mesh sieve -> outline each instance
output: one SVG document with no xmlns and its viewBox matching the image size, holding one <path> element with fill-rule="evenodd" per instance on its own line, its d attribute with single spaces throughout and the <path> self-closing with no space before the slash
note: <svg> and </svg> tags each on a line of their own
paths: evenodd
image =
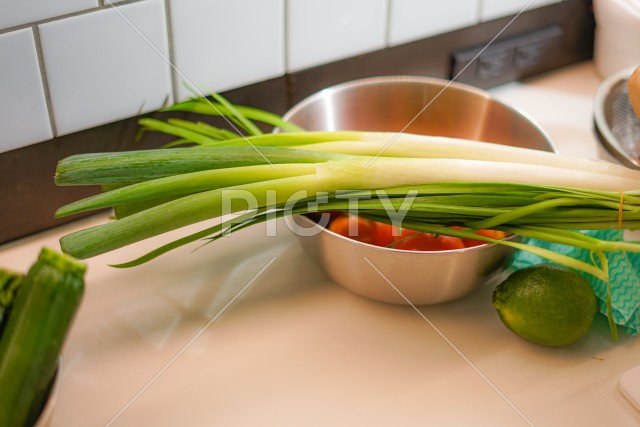
<svg viewBox="0 0 640 427">
<path fill-rule="evenodd" d="M 629 99 L 628 88 L 628 80 L 634 67 L 624 70 L 606 79 L 598 88 L 595 99 L 594 112 L 594 118 L 596 133 L 600 141 L 607 151 L 618 161 L 627 166 L 640 169 L 640 119 L 636 116 Z"/>
</svg>

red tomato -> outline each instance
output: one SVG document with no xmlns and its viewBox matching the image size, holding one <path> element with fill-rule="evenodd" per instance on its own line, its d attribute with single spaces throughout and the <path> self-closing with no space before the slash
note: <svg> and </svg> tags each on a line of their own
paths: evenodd
<svg viewBox="0 0 640 427">
<path fill-rule="evenodd" d="M 413 236 L 419 234 L 420 234 L 420 232 L 404 228 L 401 228 L 399 234 L 397 227 L 395 230 L 398 235 L 393 238 L 397 241 L 402 240 L 408 237 L 409 236 Z"/>
<path fill-rule="evenodd" d="M 393 243 L 397 237 L 393 236 L 394 227 L 388 224 L 379 222 L 375 222 L 375 233 L 374 244 L 378 246 L 386 247 Z"/>
<path fill-rule="evenodd" d="M 331 221 L 328 228 L 332 231 L 343 236 L 365 243 L 374 244 L 376 233 L 376 223 L 361 217 L 353 215 L 344 215 L 336 218 Z"/>
<path fill-rule="evenodd" d="M 454 237 L 441 235 L 437 236 L 429 233 L 420 233 L 406 229 L 407 233 L 402 232 L 404 236 L 400 238 L 394 247 L 397 249 L 417 251 L 437 251 L 461 249 L 465 247 L 461 239 Z"/>
<path fill-rule="evenodd" d="M 442 250 L 450 250 L 461 249 L 465 248 L 465 246 L 461 239 L 456 237 L 440 235 L 437 239 L 442 247 L 441 251 Z"/>
<path fill-rule="evenodd" d="M 364 243 L 385 247 L 391 247 L 402 250 L 421 251 L 437 251 L 461 249 L 467 247 L 463 240 L 473 242 L 478 241 L 473 239 L 461 239 L 456 237 L 430 234 L 407 229 L 403 229 L 398 233 L 398 229 L 388 224 L 369 220 L 355 215 L 339 215 L 333 217 L 328 227 L 331 231 Z"/>
<path fill-rule="evenodd" d="M 474 234 L 480 235 L 486 237 L 498 240 L 504 238 L 506 235 L 505 231 L 481 229 L 474 232 Z M 465 238 L 466 239 L 461 239 L 466 247 L 470 247 L 477 246 L 484 244 L 489 243 L 481 240 Z"/>
</svg>

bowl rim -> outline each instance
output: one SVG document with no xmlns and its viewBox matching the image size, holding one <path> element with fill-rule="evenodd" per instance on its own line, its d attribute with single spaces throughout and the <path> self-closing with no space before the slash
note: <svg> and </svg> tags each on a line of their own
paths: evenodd
<svg viewBox="0 0 640 427">
<path fill-rule="evenodd" d="M 380 76 L 368 77 L 346 81 L 325 88 L 311 94 L 296 103 L 283 114 L 282 118 L 286 121 L 290 121 L 291 117 L 307 106 L 322 98 L 327 97 L 344 90 L 356 87 L 382 85 L 392 83 L 413 83 L 434 85 L 442 87 L 436 97 L 446 90 L 450 88 L 472 93 L 495 103 L 528 121 L 538 131 L 549 147 L 551 152 L 557 152 L 557 149 L 549 135 L 530 114 L 518 108 L 502 102 L 487 91 L 465 83 L 461 83 L 454 80 L 427 76 L 407 75 L 389 75 L 387 76 Z M 274 132 L 280 132 L 280 129 L 274 129 Z"/>
</svg>

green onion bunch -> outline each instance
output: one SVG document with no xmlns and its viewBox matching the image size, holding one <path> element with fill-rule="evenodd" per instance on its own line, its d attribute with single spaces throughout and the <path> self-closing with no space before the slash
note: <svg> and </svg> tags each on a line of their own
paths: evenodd
<svg viewBox="0 0 640 427">
<path fill-rule="evenodd" d="M 478 239 L 533 252 L 542 257 L 607 280 L 605 251 L 640 251 L 640 243 L 602 241 L 575 231 L 613 228 L 640 229 L 640 172 L 607 162 L 579 159 L 541 151 L 445 137 L 377 132 L 336 131 L 306 131 L 273 114 L 252 108 L 233 105 L 215 93 L 213 101 L 197 98 L 166 109 L 224 116 L 233 124 L 234 132 L 205 123 L 174 119 L 163 120 L 141 119 L 141 131 L 158 131 L 176 136 L 176 140 L 163 149 L 73 155 L 60 161 L 55 178 L 57 185 L 100 185 L 103 193 L 62 206 L 55 215 L 61 217 L 96 209 L 113 208 L 115 220 L 66 235 L 60 240 L 63 251 L 83 260 L 185 226 L 217 218 L 219 223 L 160 247 L 132 261 L 116 266 L 128 267 L 141 264 L 178 247 L 202 239 L 216 240 L 230 232 L 278 217 L 319 212 L 350 211 L 355 199 L 360 216 L 424 232 Z M 511 240 L 496 240 L 474 234 L 473 230 L 491 228 L 514 234 L 587 249 L 594 254 L 591 264 L 557 253 Z M 259 121 L 278 128 L 280 132 L 264 134 L 254 122 Z"/>
</svg>

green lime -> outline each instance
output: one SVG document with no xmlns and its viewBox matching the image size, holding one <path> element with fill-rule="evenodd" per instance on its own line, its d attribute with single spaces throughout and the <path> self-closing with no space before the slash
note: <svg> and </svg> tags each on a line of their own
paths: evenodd
<svg viewBox="0 0 640 427">
<path fill-rule="evenodd" d="M 496 287 L 493 293 L 492 302 L 502 321 L 511 331 L 528 340 L 545 346 L 562 346 L 576 341 L 588 331 L 598 310 L 596 298 L 591 286 L 581 275 L 574 271 L 549 265 L 543 264 L 516 271 Z"/>
</svg>

